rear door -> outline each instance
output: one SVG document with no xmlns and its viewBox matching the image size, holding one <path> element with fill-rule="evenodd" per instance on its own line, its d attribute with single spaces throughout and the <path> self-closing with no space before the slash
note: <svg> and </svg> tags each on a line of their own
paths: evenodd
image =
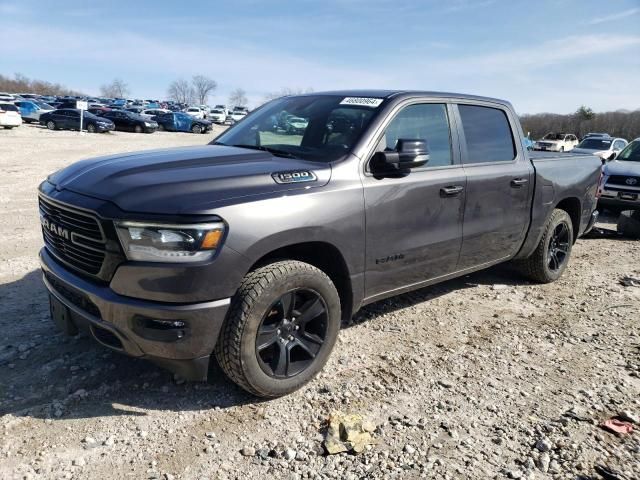
<svg viewBox="0 0 640 480">
<path fill-rule="evenodd" d="M 376 142 L 376 151 L 394 151 L 398 139 L 420 139 L 428 141 L 430 160 L 424 167 L 413 169 L 406 175 L 385 175 L 373 174 L 368 167 L 363 176 L 366 222 L 366 253 L 365 294 L 367 298 L 381 297 L 456 271 L 462 236 L 462 223 L 465 194 L 465 174 L 460 162 L 456 131 L 451 125 L 452 111 L 450 105 L 443 101 L 435 102 L 413 100 L 403 104 L 390 115 L 390 119 Z"/>
<path fill-rule="evenodd" d="M 516 121 L 506 107 L 498 104 L 457 104 L 457 121 L 459 128 L 462 161 L 467 180 L 463 228 L 463 239 L 458 268 L 463 269 L 494 263 L 512 256 L 519 250 L 529 223 L 532 193 L 533 168 L 514 132 L 519 132 Z"/>
<path fill-rule="evenodd" d="M 66 115 L 67 128 L 74 129 L 79 129 L 80 127 L 80 114 L 78 111 L 74 110 L 67 110 L 66 113 L 65 117 Z"/>
</svg>

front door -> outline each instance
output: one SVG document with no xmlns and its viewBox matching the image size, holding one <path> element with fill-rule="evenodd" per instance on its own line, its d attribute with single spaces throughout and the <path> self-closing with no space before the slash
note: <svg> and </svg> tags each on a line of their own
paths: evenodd
<svg viewBox="0 0 640 480">
<path fill-rule="evenodd" d="M 498 106 L 494 108 L 483 105 L 458 105 L 462 159 L 467 179 L 466 201 L 463 228 L 463 241 L 458 268 L 464 269 L 498 261 L 513 256 L 521 247 L 529 222 L 533 182 L 533 167 L 513 133 L 515 129 L 515 119 L 509 119 L 508 111 Z"/>
<path fill-rule="evenodd" d="M 363 179 L 366 219 L 366 249 L 365 296 L 370 299 L 384 296 L 447 274 L 455 271 L 461 246 L 463 213 L 466 181 L 464 170 L 460 164 L 455 133 L 450 127 L 450 107 L 443 103 L 411 103 L 400 108 L 386 127 L 377 145 L 377 151 L 395 149 L 398 139 L 421 139 L 427 141 L 430 152 L 430 161 L 423 167 L 414 169 L 405 175 L 375 175 L 369 171 L 365 172 Z"/>
</svg>

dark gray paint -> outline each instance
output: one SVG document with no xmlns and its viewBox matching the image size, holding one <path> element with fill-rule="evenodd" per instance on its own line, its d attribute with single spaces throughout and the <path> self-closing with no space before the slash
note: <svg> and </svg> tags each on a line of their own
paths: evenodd
<svg viewBox="0 0 640 480">
<path fill-rule="evenodd" d="M 597 157 L 565 154 L 530 157 L 521 145 L 522 131 L 510 103 L 481 97 L 425 92 L 341 92 L 346 96 L 385 97 L 379 113 L 351 153 L 341 161 L 327 164 L 273 157 L 265 152 L 218 146 L 203 146 L 118 155 L 79 162 L 55 174 L 41 185 L 41 192 L 54 199 L 97 212 L 103 218 L 166 219 L 171 222 L 220 217 L 229 225 L 225 244 L 212 262 L 201 265 L 178 265 L 125 262 L 118 267 L 108 287 L 97 282 L 73 280 L 78 277 L 69 272 L 61 279 L 92 296 L 107 289 L 115 302 L 128 297 L 156 303 L 159 312 L 173 305 L 212 301 L 233 296 L 243 276 L 258 261 L 275 250 L 300 243 L 313 242 L 335 248 L 346 264 L 355 311 L 365 303 L 477 270 L 516 257 L 526 257 L 535 249 L 552 209 L 568 199 L 578 205 L 577 234 L 585 231 L 594 209 L 600 161 Z M 418 169 L 401 178 L 374 177 L 367 165 L 385 127 L 396 112 L 408 104 L 426 102 L 447 103 L 452 123 L 454 166 Z M 517 155 L 515 161 L 463 166 L 465 151 L 460 145 L 461 130 L 454 105 L 459 102 L 502 108 L 509 117 L 516 141 Z M 274 172 L 310 169 L 318 177 L 316 182 L 278 185 L 271 176 Z M 42 253 L 44 268 L 55 272 L 65 272 L 49 255 Z M 464 187 L 460 195 L 443 198 L 439 189 L 454 185 Z M 119 312 L 123 335 L 127 335 L 126 309 Z M 209 340 L 215 344 L 219 320 L 212 323 Z M 511 180 L 524 178 L 528 181 L 522 188 L 512 188 Z M 110 322 L 115 320 L 107 305 L 101 311 Z M 392 256 L 393 261 L 375 261 Z"/>
</svg>

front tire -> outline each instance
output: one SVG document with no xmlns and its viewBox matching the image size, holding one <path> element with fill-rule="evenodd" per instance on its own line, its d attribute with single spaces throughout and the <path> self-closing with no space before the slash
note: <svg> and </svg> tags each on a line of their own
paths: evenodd
<svg viewBox="0 0 640 480">
<path fill-rule="evenodd" d="M 57 127 L 55 122 L 51 120 L 47 121 L 46 125 L 49 130 L 56 130 Z"/>
<path fill-rule="evenodd" d="M 222 328 L 215 350 L 215 355 L 219 364 L 229 379 L 247 391 L 259 397 L 272 398 L 288 394 L 300 388 L 314 378 L 325 365 L 336 341 L 341 321 L 340 299 L 332 280 L 323 272 L 310 264 L 289 260 L 269 264 L 247 274 L 233 299 L 229 313 Z"/>
<path fill-rule="evenodd" d="M 135 125 L 135 127 L 134 129 L 135 133 L 143 133 L 143 127 L 140 125 Z"/>
<path fill-rule="evenodd" d="M 96 126 L 93 124 L 88 124 L 87 127 L 87 132 L 90 133 L 96 133 Z"/>
<path fill-rule="evenodd" d="M 199 125 L 194 125 L 191 130 L 193 134 L 198 134 L 202 133 L 202 127 Z"/>
<path fill-rule="evenodd" d="M 530 257 L 520 262 L 519 265 L 524 274 L 535 281 L 542 283 L 550 283 L 556 280 L 562 275 L 568 264 L 572 250 L 573 240 L 573 225 L 570 217 L 566 211 L 555 208 L 545 226 L 544 232 L 536 249 Z"/>
</svg>

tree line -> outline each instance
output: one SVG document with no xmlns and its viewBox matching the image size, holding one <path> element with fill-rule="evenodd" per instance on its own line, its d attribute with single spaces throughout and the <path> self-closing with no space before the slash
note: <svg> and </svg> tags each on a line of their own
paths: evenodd
<svg viewBox="0 0 640 480">
<path fill-rule="evenodd" d="M 41 95 L 82 95 L 82 93 L 68 88 L 59 84 L 41 80 L 30 79 L 24 75 L 20 74 L 15 74 L 13 78 L 0 74 L 0 91 L 11 93 L 33 93 Z"/>
<path fill-rule="evenodd" d="M 531 138 L 535 140 L 539 139 L 549 132 L 577 134 L 580 139 L 589 132 L 608 133 L 614 137 L 621 137 L 630 141 L 640 136 L 640 110 L 630 111 L 616 111 L 597 113 L 593 112 L 590 108 L 583 106 L 573 113 L 564 115 L 560 114 L 546 113 L 522 115 L 520 118 L 525 134 L 529 133 Z"/>
<path fill-rule="evenodd" d="M 545 113 L 520 115 L 523 131 L 533 139 L 538 139 L 550 132 L 577 134 L 580 138 L 590 132 L 605 132 L 615 137 L 621 137 L 630 140 L 640 137 L 640 110 L 630 111 L 623 110 L 597 113 L 584 105 L 571 114 L 561 114 Z M 204 75 L 195 75 L 190 80 L 180 79 L 171 82 L 167 90 L 167 98 L 180 103 L 206 105 L 218 86 L 216 81 Z M 0 74 L 0 91 L 12 93 L 33 93 L 43 95 L 85 95 L 59 84 L 41 80 L 30 79 L 22 74 L 15 74 L 13 78 Z M 130 90 L 127 83 L 121 79 L 117 78 L 99 88 L 101 95 L 110 98 L 125 98 L 129 96 Z M 314 92 L 312 88 L 303 89 L 299 88 L 284 87 L 277 91 L 268 93 L 262 98 L 265 102 L 288 95 Z M 229 95 L 227 104 L 231 107 L 248 105 L 247 92 L 241 88 L 236 88 Z"/>
</svg>

